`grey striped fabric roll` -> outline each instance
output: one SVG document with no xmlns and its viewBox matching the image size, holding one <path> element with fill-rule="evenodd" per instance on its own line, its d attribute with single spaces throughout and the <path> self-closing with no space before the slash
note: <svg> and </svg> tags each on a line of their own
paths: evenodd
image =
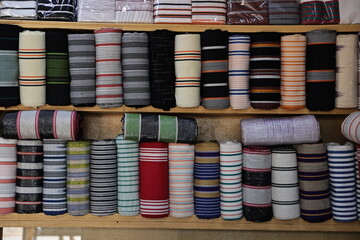
<svg viewBox="0 0 360 240">
<path fill-rule="evenodd" d="M 148 37 L 146 33 L 136 33 L 127 32 L 123 34 L 122 41 L 122 56 L 123 78 L 123 82 L 124 104 L 128 106 L 138 107 L 150 105 L 150 89 L 149 62 L 149 58 Z"/>
<path fill-rule="evenodd" d="M 287 25 L 292 25 L 299 24 L 299 1 L 297 0 L 269 0 L 269 22 L 270 24 Z"/>
<path fill-rule="evenodd" d="M 70 93 L 71 103 L 75 106 L 94 106 L 96 101 L 95 84 L 96 73 L 95 54 L 95 38 L 94 34 L 68 34 L 69 55 L 70 71 L 71 76 Z"/>
</svg>

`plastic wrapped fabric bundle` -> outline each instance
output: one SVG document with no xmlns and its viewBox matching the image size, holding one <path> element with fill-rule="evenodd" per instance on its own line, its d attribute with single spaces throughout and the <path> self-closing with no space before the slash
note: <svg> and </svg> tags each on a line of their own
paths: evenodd
<svg viewBox="0 0 360 240">
<path fill-rule="evenodd" d="M 265 25 L 269 23 L 269 15 L 268 10 L 269 0 L 227 0 L 227 24 L 258 24 Z"/>
<path fill-rule="evenodd" d="M 356 0 L 338 0 L 339 2 L 340 23 L 341 24 L 360 24 L 360 10 L 359 12 L 360 6 L 360 1 Z"/>
<path fill-rule="evenodd" d="M 139 215 L 140 208 L 139 191 L 139 143 L 136 141 L 124 140 L 124 135 L 119 135 L 116 137 L 117 153 L 117 162 L 118 184 L 118 213 L 122 216 L 135 216 Z"/>
<path fill-rule="evenodd" d="M 218 142 L 204 142 L 202 143 L 197 143 L 195 147 L 195 154 L 194 177 L 194 189 L 195 211 L 196 216 L 201 219 L 210 219 L 217 218 L 221 216 L 220 202 L 220 150 Z"/>
<path fill-rule="evenodd" d="M 127 23 L 149 23 L 149 24 L 153 22 L 153 0 L 116 0 L 115 13 L 115 20 L 116 22 Z"/>
<path fill-rule="evenodd" d="M 0 172 L 0 215 L 12 213 L 15 211 L 15 196 L 16 182 L 17 156 L 17 152 L 16 148 L 17 140 L 0 138 L 0 167 L 1 165 Z"/>
<path fill-rule="evenodd" d="M 318 24 L 322 24 L 325 12 L 325 8 L 324 4 L 322 0 L 300 0 L 300 14 L 301 24 L 313 24 L 317 25 Z"/>
<path fill-rule="evenodd" d="M 296 150 L 292 147 L 277 147 L 272 150 L 272 171 L 271 175 L 272 179 L 272 201 L 273 213 L 275 218 L 281 220 L 287 220 L 296 219 L 300 217 L 300 206 L 299 189 L 298 180 L 297 163 Z"/>
<path fill-rule="evenodd" d="M 225 24 L 226 22 L 226 11 L 227 9 L 226 0 L 192 0 L 192 23 L 195 24 Z"/>
<path fill-rule="evenodd" d="M 36 19 L 37 13 L 37 1 L 35 0 L 2 0 L 0 4 L 0 18 L 19 19 Z"/>
<path fill-rule="evenodd" d="M 355 165 L 356 173 L 356 186 L 357 190 L 356 190 L 357 208 L 357 214 L 359 221 L 360 219 L 360 145 L 356 145 L 356 160 Z"/>
<path fill-rule="evenodd" d="M 104 0 L 100 1 L 86 0 L 77 0 L 77 18 L 79 22 L 115 22 L 115 0 Z"/>
<path fill-rule="evenodd" d="M 38 0 L 37 11 L 37 13 L 38 19 L 49 20 L 73 21 L 76 21 L 76 0 Z"/>
<path fill-rule="evenodd" d="M 37 111 L 22 111 L 6 113 L 3 115 L 0 121 L 1 137 L 13 139 L 52 139 L 75 140 L 80 136 L 80 115 L 74 111 L 67 111 L 39 110 Z"/>
<path fill-rule="evenodd" d="M 324 3 L 325 10 L 325 14 L 323 22 L 323 24 L 338 24 L 340 21 L 339 5 L 339 1 L 337 0 L 322 0 Z M 348 2 L 347 4 L 349 4 Z"/>
<path fill-rule="evenodd" d="M 319 123 L 313 115 L 302 115 L 304 116 L 288 117 L 273 117 L 267 118 L 245 119 L 241 120 L 241 132 L 244 145 L 260 145 L 265 146 L 290 144 L 309 143 L 313 143 L 319 141 L 320 137 L 320 128 Z"/>
<path fill-rule="evenodd" d="M 297 145 L 298 171 L 300 195 L 300 200 L 301 216 L 305 221 L 312 222 L 324 222 L 332 217 L 330 198 L 330 190 L 329 179 L 328 164 L 326 150 L 326 145 L 323 143 L 316 143 L 314 144 L 305 144 Z"/>
<path fill-rule="evenodd" d="M 360 144 L 360 130 L 358 127 L 360 124 L 360 112 L 353 112 L 344 120 L 341 126 L 341 131 L 344 137 L 348 139 L 350 141 Z"/>
<path fill-rule="evenodd" d="M 158 142 L 177 143 L 193 143 L 196 141 L 197 133 L 197 124 L 195 119 L 191 118 L 182 118 L 174 116 L 159 115 L 153 114 L 145 114 L 125 113 L 123 120 L 124 136 L 125 140 L 142 141 L 153 142 L 160 141 Z"/>
<path fill-rule="evenodd" d="M 336 93 L 335 108 L 356 108 L 358 104 L 357 102 L 358 98 L 357 86 L 358 84 L 358 35 L 356 34 L 337 34 L 336 45 L 337 50 L 336 55 Z"/>
<path fill-rule="evenodd" d="M 17 166 L 16 189 L 16 203 L 15 207 L 17 213 L 24 213 L 28 214 L 33 213 L 38 213 L 42 212 L 43 186 L 43 146 L 42 141 L 36 140 L 19 140 L 17 143 Z"/>
<path fill-rule="evenodd" d="M 46 103 L 50 105 L 61 106 L 66 105 L 70 105 L 70 79 L 68 45 L 68 40 L 67 33 L 62 31 L 55 30 L 53 31 L 50 30 L 46 32 L 46 52 L 47 56 L 46 63 L 46 73 L 47 77 L 46 84 Z"/>
<path fill-rule="evenodd" d="M 294 25 L 299 24 L 299 1 L 297 0 L 269 0 L 269 23 L 275 25 Z"/>
<path fill-rule="evenodd" d="M 65 214 L 67 212 L 66 189 L 67 172 L 66 169 L 67 165 L 66 150 L 66 140 L 50 139 L 43 139 L 44 161 L 44 165 L 43 194 L 43 208 L 44 214 L 53 216 Z"/>
<path fill-rule="evenodd" d="M 142 142 L 140 145 L 140 212 L 142 217 L 151 218 L 161 218 L 169 216 L 169 195 L 168 160 L 168 143 L 153 142 Z"/>
<path fill-rule="evenodd" d="M 154 23 L 168 24 L 171 23 L 176 24 L 174 23 L 181 24 L 188 24 L 192 23 L 192 17 L 191 0 L 154 0 Z"/>
<path fill-rule="evenodd" d="M 21 28 L 17 26 L 9 25 L 5 25 L 1 24 L 0 27 L 0 105 L 5 107 L 14 106 L 20 104 L 19 92 L 18 75 L 18 64 L 19 34 Z"/>
<path fill-rule="evenodd" d="M 243 208 L 244 216 L 247 221 L 258 222 L 270 221 L 273 216 L 271 196 L 271 149 L 264 147 L 255 147 L 251 146 L 243 148 L 243 170 L 242 174 L 243 194 Z"/>
</svg>

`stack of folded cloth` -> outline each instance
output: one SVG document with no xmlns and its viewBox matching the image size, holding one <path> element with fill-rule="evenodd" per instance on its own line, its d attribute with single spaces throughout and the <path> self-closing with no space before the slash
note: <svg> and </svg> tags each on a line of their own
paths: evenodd
<svg viewBox="0 0 360 240">
<path fill-rule="evenodd" d="M 134 23 L 152 23 L 153 21 L 153 1 L 151 0 L 116 0 L 115 11 L 115 22 Z"/>
<path fill-rule="evenodd" d="M 100 1 L 86 0 L 78 0 L 78 9 L 77 7 L 78 15 L 78 21 L 81 22 L 114 22 L 115 20 L 115 0 L 104 0 Z"/>
</svg>

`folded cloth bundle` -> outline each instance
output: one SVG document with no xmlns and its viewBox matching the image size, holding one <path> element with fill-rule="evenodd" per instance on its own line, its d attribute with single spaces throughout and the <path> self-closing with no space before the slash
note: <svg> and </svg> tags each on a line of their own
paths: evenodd
<svg viewBox="0 0 360 240">
<path fill-rule="evenodd" d="M 160 141 L 158 142 L 189 143 L 193 143 L 196 141 L 197 133 L 197 124 L 195 119 L 191 118 L 182 118 L 174 116 L 159 115 L 153 114 L 146 114 L 126 113 L 123 119 L 124 137 L 126 140 L 141 141 L 153 142 Z"/>
<path fill-rule="evenodd" d="M 104 0 L 100 1 L 86 0 L 78 0 L 77 7 L 77 18 L 79 22 L 87 21 L 92 22 L 115 22 L 115 0 Z"/>
<path fill-rule="evenodd" d="M 192 23 L 192 15 L 191 0 L 154 0 L 154 23 L 163 23 L 161 24 L 170 23 L 177 23 L 188 24 Z"/>
<path fill-rule="evenodd" d="M 195 24 L 225 24 L 226 22 L 226 11 L 227 9 L 226 0 L 192 0 L 192 23 Z"/>
<path fill-rule="evenodd" d="M 360 6 L 360 1 L 356 0 L 338 0 L 339 2 L 340 22 L 340 24 L 360 24 L 360 10 L 359 12 Z"/>
<path fill-rule="evenodd" d="M 38 19 L 49 20 L 73 21 L 76 21 L 76 0 L 38 0 L 37 11 L 37 13 Z"/>
<path fill-rule="evenodd" d="M 341 126 L 341 131 L 344 137 L 348 139 L 350 141 L 360 144 L 360 132 L 358 128 L 360 124 L 360 112 L 353 112 L 344 120 Z"/>
<path fill-rule="evenodd" d="M 0 3 L 0 18 L 21 19 L 36 19 L 37 13 L 37 1 L 35 0 L 2 0 Z"/>
<path fill-rule="evenodd" d="M 269 22 L 270 24 L 287 25 L 294 25 L 299 24 L 299 4 L 298 0 L 269 0 Z"/>
<path fill-rule="evenodd" d="M 265 25 L 269 23 L 269 0 L 227 0 L 227 24 L 260 24 Z"/>
<path fill-rule="evenodd" d="M 115 22 L 130 23 L 152 23 L 153 21 L 153 0 L 116 0 L 115 13 Z"/>
</svg>

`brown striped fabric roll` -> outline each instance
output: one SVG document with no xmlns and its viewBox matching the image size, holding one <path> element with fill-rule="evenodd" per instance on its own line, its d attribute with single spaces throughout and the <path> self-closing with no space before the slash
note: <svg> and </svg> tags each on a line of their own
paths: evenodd
<svg viewBox="0 0 360 240">
<path fill-rule="evenodd" d="M 261 25 L 269 24 L 269 16 L 268 9 L 269 5 L 268 0 L 227 0 L 227 24 L 263 24 Z"/>
</svg>

